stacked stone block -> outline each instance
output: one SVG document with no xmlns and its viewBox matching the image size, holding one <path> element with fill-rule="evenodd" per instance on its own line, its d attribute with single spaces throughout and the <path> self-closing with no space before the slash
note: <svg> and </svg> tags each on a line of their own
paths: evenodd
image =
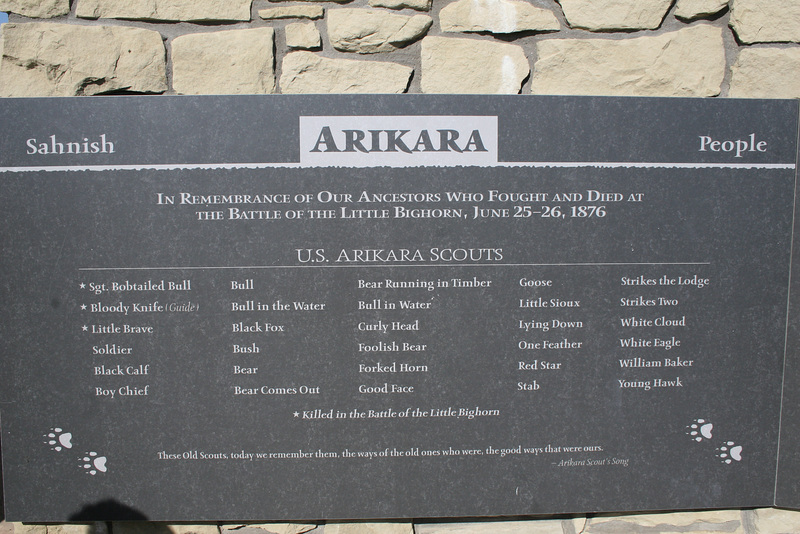
<svg viewBox="0 0 800 534">
<path fill-rule="evenodd" d="M 666 96 L 800 97 L 800 0 L 212 0 L 0 0 L 0 11 L 10 12 L 10 22 L 0 30 L 0 96 L 58 96 L 120 93 L 197 94 L 332 93 L 497 93 Z"/>
</svg>

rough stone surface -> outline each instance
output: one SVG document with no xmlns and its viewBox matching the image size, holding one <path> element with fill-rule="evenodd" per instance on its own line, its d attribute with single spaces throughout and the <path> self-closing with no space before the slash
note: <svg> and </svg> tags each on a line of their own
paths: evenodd
<svg viewBox="0 0 800 534">
<path fill-rule="evenodd" d="M 295 1 L 310 2 L 332 2 L 341 3 L 339 4 L 347 3 L 352 1 L 354 0 L 297 0 Z M 294 1 L 296 0 L 267 0 L 270 2 L 277 2 Z"/>
<path fill-rule="evenodd" d="M 286 55 L 282 63 L 282 72 L 280 80 L 281 92 L 286 93 L 403 93 L 407 88 L 413 69 L 409 67 L 393 63 L 326 58 L 310 52 L 297 51 Z M 330 534 L 327 525 L 325 533 Z"/>
<path fill-rule="evenodd" d="M 531 521 L 491 521 L 448 523 L 432 523 L 416 525 L 415 534 L 564 534 L 565 531 L 561 520 L 533 520 Z"/>
<path fill-rule="evenodd" d="M 725 54 L 721 28 L 706 24 L 698 24 L 680 30 L 659 35 L 616 40 L 608 39 L 551 39 L 537 42 L 537 55 L 532 82 L 532 94 L 542 94 L 614 95 L 627 96 L 713 96 L 719 94 L 725 71 Z"/>
<path fill-rule="evenodd" d="M 249 21 L 252 0 L 227 0 L 223 1 L 215 0 L 78 0 L 76 11 L 76 17 L 93 19 L 100 18 L 107 18 L 141 20 L 176 21 Z"/>
<path fill-rule="evenodd" d="M 312 21 L 307 23 L 294 23 L 288 24 L 285 28 L 286 46 L 292 49 L 313 49 L 321 47 L 321 35 Z"/>
<path fill-rule="evenodd" d="M 264 523 L 262 524 L 226 525 L 221 526 L 223 531 L 230 534 L 303 534 L 317 528 L 317 524 L 297 523 Z"/>
<path fill-rule="evenodd" d="M 571 27 L 595 31 L 655 29 L 659 27 L 671 5 L 672 0 L 558 0 L 561 5 L 567 21 Z"/>
<path fill-rule="evenodd" d="M 93 525 L 83 524 L 61 524 L 57 525 L 47 525 L 47 534 L 93 534 L 94 530 Z"/>
<path fill-rule="evenodd" d="M 0 12 L 10 12 L 33 18 L 52 18 L 68 14 L 70 9 L 69 0 L 0 0 Z"/>
<path fill-rule="evenodd" d="M 757 534 L 800 534 L 800 512 L 766 508 L 764 509 L 758 509 L 753 511 L 755 518 L 755 528 Z"/>
<path fill-rule="evenodd" d="M 655 534 L 668 534 L 682 532 L 692 532 L 715 533 L 746 534 L 741 519 L 741 513 L 737 510 L 722 510 L 718 511 L 675 513 L 620 515 L 600 516 L 588 519 L 584 534 L 610 534 L 644 532 Z"/>
<path fill-rule="evenodd" d="M 183 94 L 255 94 L 272 93 L 275 89 L 274 56 L 273 52 L 274 32 L 272 28 L 266 27 L 184 35 L 174 39 L 172 43 L 173 75 L 173 87 L 176 92 Z"/>
<path fill-rule="evenodd" d="M 352 523 L 327 523 L 325 526 L 325 534 L 414 534 L 414 528 L 412 523 L 397 523 L 393 522 L 367 523 L 354 522 Z"/>
<path fill-rule="evenodd" d="M 17 522 L 10 525 L 13 525 L 14 534 L 46 534 L 47 530 L 47 525 L 25 524 Z"/>
<path fill-rule="evenodd" d="M 390 52 L 406 45 L 422 37 L 432 24 L 432 18 L 426 15 L 419 15 L 409 16 L 377 10 L 353 8 L 328 9 L 327 20 L 328 35 L 332 45 L 338 50 L 348 52 L 369 53 Z"/>
<path fill-rule="evenodd" d="M 564 519 L 562 525 L 564 534 L 570 534 L 574 533 L 579 534 L 583 534 L 586 528 L 588 520 L 587 516 L 577 516 L 570 519 Z"/>
<path fill-rule="evenodd" d="M 219 534 L 220 530 L 217 524 L 209 523 L 188 524 L 184 523 L 180 523 L 176 524 L 172 524 L 164 525 L 175 534 Z"/>
<path fill-rule="evenodd" d="M 770 42 L 800 42 L 800 0 L 731 0 L 731 9 L 730 24 L 740 41 L 747 43 Z"/>
<path fill-rule="evenodd" d="M 165 534 L 169 532 L 173 534 L 219 534 L 219 527 L 215 524 L 204 523 L 198 524 L 176 523 L 174 524 L 157 522 L 131 521 L 129 522 L 113 522 L 112 531 L 116 534 Z"/>
<path fill-rule="evenodd" d="M 691 20 L 716 14 L 728 6 L 728 0 L 678 0 L 676 6 L 675 17 L 685 20 Z"/>
<path fill-rule="evenodd" d="M 369 0 L 369 5 L 372 7 L 379 7 L 393 9 L 402 9 L 407 8 L 422 11 L 430 11 L 432 4 L 432 0 Z"/>
<path fill-rule="evenodd" d="M 269 20 L 274 19 L 299 18 L 314 19 L 322 18 L 324 14 L 324 7 L 313 5 L 305 6 L 291 6 L 268 8 L 257 11 L 260 18 Z"/>
<path fill-rule="evenodd" d="M 90 95 L 122 90 L 137 92 L 162 92 L 167 89 L 165 51 L 162 39 L 158 32 L 143 29 L 126 27 L 84 26 L 38 22 L 23 24 L 5 24 L 1 33 L 3 54 L 0 64 L 0 96 L 63 96 Z"/>
<path fill-rule="evenodd" d="M 106 522 L 95 522 L 97 523 L 83 524 L 51 524 L 47 526 L 47 534 L 107 534 L 108 530 Z"/>
<path fill-rule="evenodd" d="M 523 82 L 530 72 L 530 66 L 522 48 L 516 45 L 483 40 L 437 37 L 429 36 L 422 40 L 422 68 L 421 85 L 423 93 L 510 94 L 519 93 Z"/>
<path fill-rule="evenodd" d="M 476 32 L 487 31 L 493 33 L 511 33 L 525 31 L 556 31 L 561 28 L 558 20 L 552 11 L 534 6 L 527 2 L 516 0 L 458 0 L 449 4 L 440 11 L 440 23 L 443 32 Z"/>
<path fill-rule="evenodd" d="M 800 98 L 800 48 L 745 48 L 740 51 L 737 59 L 731 69 L 732 75 L 730 85 L 729 96 L 733 97 L 754 98 Z"/>
</svg>

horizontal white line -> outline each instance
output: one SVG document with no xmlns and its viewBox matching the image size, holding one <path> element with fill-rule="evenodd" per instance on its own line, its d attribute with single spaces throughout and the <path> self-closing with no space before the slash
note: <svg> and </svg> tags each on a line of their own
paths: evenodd
<svg viewBox="0 0 800 534">
<path fill-rule="evenodd" d="M 150 164 L 128 165 L 95 165 L 73 166 L 50 166 L 28 167 L 0 167 L 0 172 L 55 172 L 78 171 L 106 171 L 143 170 L 190 170 L 205 169 L 209 170 L 222 169 L 252 169 L 275 168 L 301 168 L 299 163 L 229 163 L 212 164 Z"/>
<path fill-rule="evenodd" d="M 294 163 L 208 163 L 206 164 L 156 164 L 44 166 L 0 167 L 0 172 L 76 172 L 83 171 L 106 172 L 111 171 L 172 170 L 258 169 L 277 168 L 379 168 L 381 165 L 369 166 L 337 166 L 333 165 L 324 167 Z M 638 162 L 499 162 L 495 164 L 481 165 L 476 166 L 483 168 L 503 167 L 548 168 L 584 168 L 588 167 L 601 168 L 682 168 L 707 169 L 717 168 L 736 169 L 776 169 L 795 170 L 796 164 L 752 163 L 690 163 Z M 393 167 L 396 168 L 414 168 L 418 166 L 409 165 L 408 167 Z M 458 168 L 454 166 L 435 166 Z"/>
<path fill-rule="evenodd" d="M 562 168 L 585 167 L 610 168 L 698 168 L 696 169 L 715 168 L 746 169 L 780 169 L 795 170 L 796 164 L 741 163 L 690 163 L 686 162 L 680 163 L 650 162 L 505 162 L 497 164 L 498 166 L 509 167 L 551 167 Z"/>
<path fill-rule="evenodd" d="M 354 265 L 350 264 L 342 265 L 286 265 L 264 266 L 191 266 L 143 267 L 86 267 L 77 269 L 81 271 L 109 271 L 126 270 L 135 271 L 158 270 L 229 270 L 238 269 L 242 270 L 257 269 L 303 269 L 326 268 L 381 268 L 414 267 L 555 267 L 578 266 L 695 266 L 710 265 L 711 262 L 588 262 L 586 263 L 526 263 L 504 264 L 394 264 L 371 265 L 361 264 Z"/>
</svg>

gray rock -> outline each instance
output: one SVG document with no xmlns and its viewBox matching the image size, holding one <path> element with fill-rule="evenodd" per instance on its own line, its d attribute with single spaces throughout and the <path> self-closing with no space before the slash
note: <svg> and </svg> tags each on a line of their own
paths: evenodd
<svg viewBox="0 0 800 534">
<path fill-rule="evenodd" d="M 552 11 L 534 6 L 528 2 L 517 0 L 457 0 L 444 7 L 440 13 L 440 23 L 443 32 L 487 32 L 504 34 L 525 31 L 556 31 L 560 29 L 560 23 Z"/>
<path fill-rule="evenodd" d="M 318 19 L 323 17 L 324 13 L 324 9 L 322 6 L 310 5 L 304 6 L 289 6 L 269 8 L 263 9 L 258 11 L 259 17 L 263 19 L 280 19 L 295 18 Z"/>
<path fill-rule="evenodd" d="M 285 27 L 286 46 L 292 49 L 313 49 L 321 47 L 321 37 L 319 32 L 313 22 L 303 23 L 298 22 L 289 24 Z"/>
<path fill-rule="evenodd" d="M 492 521 L 449 523 L 431 523 L 417 526 L 414 534 L 562 534 L 566 531 L 561 520 L 502 521 Z"/>
<path fill-rule="evenodd" d="M 391 9 L 402 9 L 407 8 L 422 11 L 430 11 L 432 4 L 432 0 L 369 0 L 369 6 L 374 7 L 381 7 Z"/>
<path fill-rule="evenodd" d="M 439 37 L 429 36 L 422 40 L 422 70 L 421 83 L 422 91 L 426 93 L 465 93 L 514 94 L 519 93 L 523 82 L 530 72 L 530 66 L 522 48 L 517 45 L 484 40 Z"/>
<path fill-rule="evenodd" d="M 2 61 L 0 65 L 0 96 L 69 96 L 98 94 L 121 90 L 148 93 L 159 93 L 167 90 L 165 50 L 161 35 L 154 31 L 129 27 L 85 26 L 37 22 L 22 24 L 5 24 L 2 31 Z"/>
<path fill-rule="evenodd" d="M 558 0 L 562 7 L 565 17 L 571 27 L 585 29 L 592 31 L 629 30 L 655 29 L 659 27 L 671 5 L 672 0 Z"/>
<path fill-rule="evenodd" d="M 107 522 L 97 522 L 95 523 L 83 524 L 49 524 L 47 527 L 47 534 L 108 534 Z"/>
<path fill-rule="evenodd" d="M 176 92 L 183 94 L 258 94 L 273 93 L 275 89 L 274 54 L 274 30 L 268 27 L 189 34 L 175 38 L 172 43 L 173 77 L 173 87 Z"/>
<path fill-rule="evenodd" d="M 78 0 L 76 11 L 76 17 L 93 19 L 104 18 L 163 21 L 249 21 L 252 0 L 227 0 L 223 1 L 215 0 Z"/>
<path fill-rule="evenodd" d="M 767 508 L 753 510 L 756 532 L 753 534 L 800 534 L 800 512 Z M 797 98 L 797 84 L 795 84 L 795 98 Z M 794 74 L 797 75 L 797 69 Z"/>
<path fill-rule="evenodd" d="M 391 522 L 369 523 L 353 522 L 351 523 L 328 523 L 325 527 L 325 534 L 414 534 L 413 523 L 397 523 Z"/>
<path fill-rule="evenodd" d="M 329 38 L 333 47 L 340 51 L 360 53 L 364 54 L 371 53 L 390 52 L 406 45 L 422 37 L 433 23 L 431 17 L 424 15 L 407 16 L 378 10 L 353 8 L 328 9 L 327 18 L 327 26 Z"/>
<path fill-rule="evenodd" d="M 647 514 L 597 516 L 589 519 L 584 534 L 609 534 L 621 532 L 651 532 L 661 534 L 684 532 L 701 532 L 705 534 L 745 534 L 741 519 L 741 513 L 737 510 L 718 510 L 720 511 L 686 512 Z"/>
<path fill-rule="evenodd" d="M 728 6 L 728 0 L 678 0 L 676 6 L 675 17 L 685 20 L 691 20 L 716 14 Z"/>
<path fill-rule="evenodd" d="M 543 94 L 670 96 L 713 96 L 719 94 L 725 71 L 725 54 L 721 28 L 701 23 L 677 31 L 651 36 L 621 39 L 551 39 L 539 41 L 536 46 L 537 56 L 532 79 L 532 94 Z"/>
<path fill-rule="evenodd" d="M 745 43 L 776 42 L 800 42 L 800 0 L 731 0 L 731 7 L 730 24 L 739 39 Z"/>
<path fill-rule="evenodd" d="M 50 18 L 67 15 L 70 9 L 69 0 L 0 0 L 0 12 L 10 12 L 33 18 Z"/>
<path fill-rule="evenodd" d="M 251 523 L 253 524 L 231 525 L 223 525 L 223 534 L 303 534 L 317 528 L 317 524 L 301 523 Z"/>
<path fill-rule="evenodd" d="M 159 522 L 133 521 L 128 521 L 124 522 L 113 522 L 113 534 L 161 534 L 168 532 L 175 534 L 219 534 L 219 528 L 216 524 L 206 523 L 195 524 L 181 523 L 174 523 L 174 524 Z"/>
<path fill-rule="evenodd" d="M 282 73 L 280 79 L 281 92 L 313 94 L 326 93 L 403 93 L 407 88 L 413 69 L 409 67 L 393 63 L 326 58 L 310 52 L 299 51 L 287 54 L 282 63 Z M 325 532 L 330 534 L 326 525 Z"/>
<path fill-rule="evenodd" d="M 800 48 L 743 48 L 731 69 L 732 74 L 729 93 L 729 97 L 754 98 L 800 98 Z M 789 512 L 766 509 L 758 512 L 757 516 L 764 525 L 792 524 L 790 519 L 797 521 L 798 529 L 794 531 L 790 530 L 764 530 L 760 532 L 800 532 L 800 514 L 792 516 Z"/>
</svg>

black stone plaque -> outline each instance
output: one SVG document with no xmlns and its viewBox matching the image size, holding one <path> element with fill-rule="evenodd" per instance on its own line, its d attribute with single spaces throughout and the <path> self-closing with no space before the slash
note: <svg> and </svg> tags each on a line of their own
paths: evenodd
<svg viewBox="0 0 800 534">
<path fill-rule="evenodd" d="M 123 97 L 83 99 L 7 99 L 0 101 L 0 221 L 2 228 L 0 303 L 0 396 L 6 517 L 15 521 L 143 519 L 174 521 L 492 516 L 572 512 L 799 505 L 800 415 L 797 304 L 790 298 L 793 232 L 797 158 L 798 102 L 792 101 L 404 95 L 396 96 Z"/>
</svg>

